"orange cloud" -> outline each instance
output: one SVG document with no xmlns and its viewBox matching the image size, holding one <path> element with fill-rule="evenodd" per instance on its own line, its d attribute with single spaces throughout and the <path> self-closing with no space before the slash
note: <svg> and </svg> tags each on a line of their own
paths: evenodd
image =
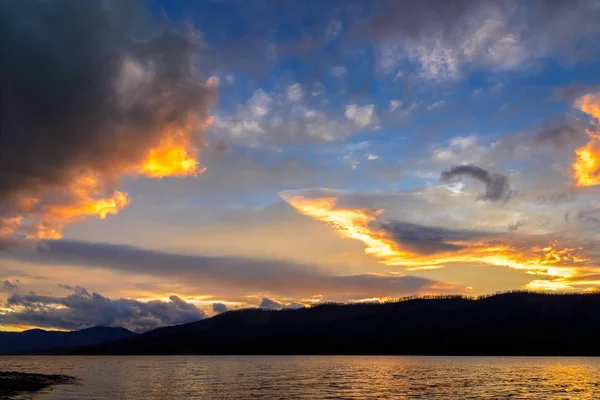
<svg viewBox="0 0 600 400">
<path fill-rule="evenodd" d="M 210 110 L 216 99 L 217 78 L 202 79 L 197 63 L 204 46 L 193 27 L 155 20 L 140 5 L 115 3 L 108 7 L 99 2 L 49 4 L 47 9 L 28 9 L 17 3 L 7 9 L 9 19 L 17 21 L 6 28 L 20 52 L 7 52 L 5 81 L 12 83 L 3 93 L 3 103 L 11 105 L 9 123 L 3 125 L 0 153 L 0 228 L 0 240 L 20 238 L 41 239 L 60 238 L 64 227 L 90 217 L 103 218 L 118 212 L 130 203 L 128 195 L 118 189 L 121 178 L 127 175 L 154 178 L 197 176 L 205 169 L 197 163 L 203 149 L 203 131 L 211 123 Z M 142 24 L 157 33 L 141 40 L 133 34 Z M 23 57 L 31 61 L 25 66 L 21 61 Z M 48 43 L 52 44 L 53 52 L 47 52 Z M 43 70 L 34 66 L 44 65 Z"/>
<path fill-rule="evenodd" d="M 207 169 L 199 165 L 197 159 L 201 150 L 195 145 L 197 135 L 213 123 L 212 116 L 201 122 L 196 115 L 191 115 L 184 124 L 178 123 L 169 124 L 160 132 L 158 144 L 148 150 L 146 155 L 139 164 L 129 167 L 125 165 L 115 166 L 116 170 L 109 173 L 89 171 L 76 174 L 72 182 L 57 188 L 42 190 L 40 194 L 22 195 L 17 197 L 15 201 L 17 213 L 8 217 L 0 218 L 0 236 L 15 235 L 34 240 L 62 238 L 62 231 L 67 225 L 83 221 L 90 216 L 103 219 L 112 214 L 116 214 L 131 202 L 127 193 L 109 188 L 115 174 L 117 181 L 120 175 L 143 176 L 153 178 L 197 176 Z M 210 88 L 215 87 L 214 80 L 209 79 L 205 85 Z"/>
<path fill-rule="evenodd" d="M 177 127 L 173 129 L 169 129 L 161 139 L 157 147 L 150 149 L 144 161 L 139 167 L 139 173 L 152 178 L 161 178 L 171 176 L 177 177 L 196 176 L 205 171 L 206 168 L 198 165 L 197 159 L 199 151 L 197 147 L 193 145 L 193 137 L 189 133 L 199 130 L 204 130 L 213 123 L 214 119 L 211 117 L 206 120 L 199 122 L 188 122 L 182 127 Z M 207 86 L 215 86 L 214 80 L 212 78 L 207 81 Z M 195 119 L 190 116 L 190 120 Z"/>
<path fill-rule="evenodd" d="M 600 133 L 597 131 L 588 131 L 591 140 L 585 145 L 575 150 L 576 160 L 572 165 L 574 179 L 577 186 L 594 186 L 600 184 Z M 600 94 L 588 94 L 579 99 L 578 105 L 582 112 L 586 113 L 596 120 L 596 124 L 600 119 Z"/>
<path fill-rule="evenodd" d="M 405 267 L 408 271 L 443 268 L 446 264 L 457 263 L 481 263 L 489 265 L 502 266 L 523 271 L 529 274 L 548 276 L 553 280 L 536 280 L 527 287 L 538 289 L 565 289 L 572 288 L 578 275 L 592 266 L 590 259 L 580 254 L 584 249 L 564 246 L 556 240 L 542 245 L 519 245 L 511 244 L 509 238 L 498 237 L 484 237 L 471 240 L 448 240 L 445 244 L 452 246 L 451 250 L 438 251 L 433 254 L 423 254 L 403 247 L 403 243 L 391 237 L 389 233 L 374 226 L 383 210 L 370 210 L 343 208 L 336 208 L 336 197 L 311 198 L 300 196 L 283 196 L 284 200 L 302 214 L 323 222 L 342 236 L 360 241 L 366 245 L 365 252 L 377 258 L 382 264 Z M 531 242 L 531 238 L 523 238 L 523 242 Z"/>
</svg>

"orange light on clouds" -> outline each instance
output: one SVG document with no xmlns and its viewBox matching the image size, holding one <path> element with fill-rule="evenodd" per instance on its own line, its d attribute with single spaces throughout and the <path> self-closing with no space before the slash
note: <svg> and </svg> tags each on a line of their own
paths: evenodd
<svg viewBox="0 0 600 400">
<path fill-rule="evenodd" d="M 102 188 L 93 174 L 84 174 L 62 190 L 65 198 L 63 202 L 52 203 L 39 211 L 41 215 L 41 221 L 31 226 L 31 231 L 25 238 L 38 240 L 45 239 L 59 239 L 63 236 L 61 232 L 65 225 L 80 221 L 90 216 L 104 219 L 110 214 L 115 214 L 129 204 L 129 199 L 126 193 L 115 191 L 108 197 L 102 197 Z M 41 199 L 28 199 L 31 204 L 41 204 Z"/>
<path fill-rule="evenodd" d="M 144 175 L 151 178 L 175 177 L 196 176 L 205 171 L 205 167 L 199 165 L 197 160 L 199 151 L 193 143 L 193 132 L 197 130 L 203 130 L 213 123 L 214 119 L 212 117 L 202 122 L 194 122 L 192 117 L 184 127 L 171 130 L 166 130 L 157 146 L 149 151 L 147 157 L 137 169 L 137 173 Z"/>
<path fill-rule="evenodd" d="M 66 225 L 83 221 L 90 216 L 103 219 L 112 214 L 116 214 L 131 202 L 127 193 L 117 190 L 107 190 L 109 178 L 99 173 L 89 171 L 80 174 L 70 183 L 48 194 L 58 199 L 47 203 L 43 196 L 24 195 L 17 199 L 19 209 L 21 214 L 0 220 L 0 236 L 24 233 L 26 239 L 37 240 L 62 238 L 62 231 Z M 190 116 L 186 123 L 176 129 L 164 129 L 157 146 L 149 150 L 143 162 L 127 171 L 122 170 L 122 174 L 141 175 L 152 178 L 197 176 L 207 168 L 199 165 L 197 159 L 199 151 L 193 142 L 194 135 L 213 123 L 212 117 L 200 123 Z M 214 85 L 214 81 L 209 81 L 209 85 Z"/>
<path fill-rule="evenodd" d="M 168 176 L 194 176 L 201 172 L 197 169 L 198 164 L 197 160 L 186 151 L 185 146 L 176 146 L 171 139 L 167 139 L 156 149 L 152 149 L 149 153 L 147 158 L 141 166 L 139 170 L 141 174 L 145 175 L 152 178 L 162 178 Z"/>
<path fill-rule="evenodd" d="M 600 184 L 600 133 L 588 131 L 591 140 L 585 145 L 575 150 L 576 161 L 572 164 L 574 181 L 577 186 L 594 186 Z M 581 111 L 593 117 L 596 121 L 600 121 L 600 94 L 588 94 L 579 99 L 578 104 Z"/>
<path fill-rule="evenodd" d="M 462 242 L 447 242 L 457 245 L 457 250 L 441 252 L 433 255 L 425 255 L 404 249 L 385 232 L 371 227 L 370 223 L 377 219 L 383 210 L 342 209 L 335 207 L 337 201 L 336 197 L 310 198 L 299 196 L 282 196 L 286 201 L 300 213 L 320 221 L 324 222 L 343 237 L 355 239 L 365 244 L 365 252 L 375 257 L 383 264 L 393 266 L 401 266 L 411 271 L 437 269 L 452 263 L 481 263 L 489 265 L 502 266 L 523 271 L 529 274 L 553 277 L 553 281 L 536 280 L 528 287 L 538 289 L 563 289 L 572 288 L 566 283 L 557 281 L 572 280 L 578 275 L 578 268 L 587 266 L 590 260 L 577 254 L 580 249 L 562 246 L 557 240 L 543 246 L 517 246 L 478 239 Z M 542 282 L 549 282 L 545 287 Z"/>
</svg>

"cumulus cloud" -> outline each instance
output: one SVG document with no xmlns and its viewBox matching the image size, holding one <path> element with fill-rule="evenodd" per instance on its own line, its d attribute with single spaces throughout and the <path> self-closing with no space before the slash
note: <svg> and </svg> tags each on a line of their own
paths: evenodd
<svg viewBox="0 0 600 400">
<path fill-rule="evenodd" d="M 374 106 L 358 107 L 344 114 L 332 109 L 324 110 L 320 104 L 313 104 L 306 94 L 306 88 L 296 83 L 286 87 L 283 91 L 266 92 L 262 89 L 257 89 L 247 101 L 239 106 L 235 112 L 231 113 L 222 112 L 215 116 L 215 120 L 210 132 L 216 137 L 242 146 L 254 148 L 267 147 L 265 148 L 282 147 L 292 142 L 304 142 L 313 140 L 327 142 L 333 142 L 343 140 L 359 130 L 375 122 Z"/>
<path fill-rule="evenodd" d="M 368 141 L 361 141 L 363 142 L 354 143 L 344 146 L 342 153 L 341 159 L 353 169 L 358 168 L 363 160 L 372 161 L 376 160 L 380 157 L 372 153 L 372 142 Z"/>
<path fill-rule="evenodd" d="M 361 106 L 355 104 L 351 104 L 346 106 L 345 114 L 346 118 L 355 124 L 358 128 L 364 128 L 374 123 L 376 118 L 374 112 L 375 106 L 372 104 Z"/>
<path fill-rule="evenodd" d="M 199 172 L 194 159 L 202 145 L 200 133 L 208 120 L 208 111 L 215 98 L 214 86 L 202 79 L 195 64 L 202 45 L 194 29 L 174 26 L 166 22 L 157 25 L 149 19 L 141 5 L 131 1 L 81 1 L 68 0 L 57 2 L 6 2 L 0 17 L 0 44 L 2 100 L 0 107 L 2 130 L 0 137 L 0 230 L 6 234 L 8 221 L 14 222 L 10 233 L 42 237 L 57 237 L 63 225 L 93 215 L 103 218 L 128 204 L 126 195 L 116 190 L 122 174 L 160 176 Z M 166 151 L 174 148 L 179 151 L 185 171 L 164 171 Z"/>
<path fill-rule="evenodd" d="M 111 299 L 94 292 L 90 294 L 85 288 L 63 285 L 63 288 L 70 288 L 74 292 L 64 297 L 45 296 L 32 293 L 22 295 L 14 293 L 8 298 L 4 306 L 11 311 L 0 315 L 0 322 L 4 324 L 19 324 L 75 330 L 96 326 L 115 326 L 124 327 L 136 332 L 143 332 L 162 326 L 186 323 L 196 321 L 206 317 L 205 313 L 192 304 L 186 302 L 176 296 L 171 296 L 168 301 L 154 300 L 146 302 L 130 299 Z"/>
<path fill-rule="evenodd" d="M 438 163 L 456 163 L 460 162 L 473 163 L 481 161 L 488 154 L 489 150 L 478 142 L 478 137 L 474 135 L 470 135 L 468 136 L 458 136 L 450 139 L 447 143 L 434 149 L 432 155 L 432 161 Z"/>
<path fill-rule="evenodd" d="M 287 89 L 287 98 L 288 102 L 294 103 L 298 102 L 302 100 L 304 96 L 304 90 L 301 84 L 299 83 L 295 83 L 293 84 L 288 86 Z"/>
<path fill-rule="evenodd" d="M 283 308 L 283 305 L 280 303 L 275 301 L 268 298 L 263 298 L 259 306 L 260 308 L 267 309 L 274 309 L 278 310 Z"/>
<path fill-rule="evenodd" d="M 496 173 L 491 173 L 484 169 L 476 166 L 467 164 L 465 165 L 456 166 L 442 173 L 439 180 L 443 183 L 450 183 L 455 181 L 462 176 L 467 176 L 477 180 L 485 184 L 485 192 L 480 195 L 481 199 L 492 201 L 506 201 L 515 194 L 511 189 L 509 184 L 508 177 L 504 175 Z"/>
<path fill-rule="evenodd" d="M 291 303 L 287 304 L 273 300 L 269 298 L 265 297 L 266 298 L 262 298 L 259 308 L 271 310 L 292 309 L 301 308 L 305 307 L 301 304 L 297 303 Z"/>
<path fill-rule="evenodd" d="M 220 303 L 213 303 L 211 306 L 213 312 L 219 314 L 219 313 L 223 313 L 229 311 L 229 309 L 226 304 Z"/>
</svg>

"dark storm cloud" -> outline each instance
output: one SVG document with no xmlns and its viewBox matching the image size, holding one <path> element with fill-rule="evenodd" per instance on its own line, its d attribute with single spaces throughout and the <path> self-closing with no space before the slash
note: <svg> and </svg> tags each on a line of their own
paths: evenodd
<svg viewBox="0 0 600 400">
<path fill-rule="evenodd" d="M 204 120 L 215 96 L 196 71 L 195 64 L 201 46 L 194 31 L 173 26 L 165 21 L 159 25 L 151 23 L 142 6 L 135 1 L 66 0 L 54 1 L 3 1 L 0 19 L 0 85 L 2 89 L 0 149 L 0 219 L 23 211 L 18 196 L 47 194 L 46 190 L 59 189 L 81 174 L 90 172 L 96 175 L 100 184 L 113 185 L 121 174 L 129 172 L 147 156 L 149 149 L 156 146 L 166 130 L 178 128 L 189 122 L 190 114 Z M 65 201 L 60 195 L 44 201 Z"/>
<path fill-rule="evenodd" d="M 454 182 L 462 176 L 470 177 L 479 181 L 485 184 L 485 192 L 479 196 L 482 199 L 492 201 L 506 201 L 515 194 L 511 189 L 509 184 L 508 177 L 504 175 L 496 173 L 493 174 L 482 168 L 477 166 L 468 164 L 453 167 L 446 171 L 442 172 L 439 180 L 443 183 Z"/>
<path fill-rule="evenodd" d="M 220 303 L 214 303 L 211 305 L 213 313 L 223 313 L 229 311 L 227 305 Z"/>
<path fill-rule="evenodd" d="M 123 272 L 167 276 L 171 279 L 178 278 L 183 282 L 199 286 L 206 285 L 214 290 L 216 286 L 227 293 L 262 291 L 284 296 L 321 294 L 325 296 L 344 296 L 353 298 L 379 296 L 396 296 L 418 293 L 422 291 L 437 291 L 433 288 L 437 282 L 425 278 L 409 276 L 365 275 L 331 275 L 312 265 L 298 264 L 292 262 L 234 257 L 217 257 L 194 255 L 182 255 L 118 245 L 61 240 L 43 242 L 36 252 L 20 251 L 15 250 L 3 256 L 17 259 L 26 260 L 42 264 L 108 268 Z"/>
<path fill-rule="evenodd" d="M 454 230 L 437 227 L 432 227 L 409 223 L 392 221 L 390 222 L 379 222 L 372 224 L 377 230 L 384 233 L 386 237 L 390 238 L 402 248 L 411 252 L 424 255 L 428 255 L 445 252 L 449 252 L 461 250 L 465 247 L 451 242 L 459 241 L 463 242 L 471 240 L 475 240 L 490 235 L 483 232 L 460 230 Z"/>
<path fill-rule="evenodd" d="M 90 294 L 84 287 L 73 287 L 73 293 L 64 297 L 44 296 L 38 295 L 32 292 L 24 295 L 12 294 L 7 300 L 5 306 L 13 311 L 0 316 L 0 324 L 26 324 L 35 326 L 59 328 L 73 330 L 96 326 L 120 326 L 138 332 L 146 331 L 165 325 L 173 325 L 196 321 L 207 317 L 203 311 L 175 296 L 171 296 L 168 302 L 157 300 L 146 302 L 129 299 L 121 299 L 113 300 L 94 292 Z M 64 284 L 63 288 L 70 287 Z"/>
</svg>

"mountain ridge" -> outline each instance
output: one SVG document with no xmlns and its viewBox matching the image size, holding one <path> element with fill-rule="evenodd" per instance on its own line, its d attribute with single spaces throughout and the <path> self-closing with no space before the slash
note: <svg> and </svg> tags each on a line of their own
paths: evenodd
<svg viewBox="0 0 600 400">
<path fill-rule="evenodd" d="M 0 332 L 0 354 L 28 354 L 55 349 L 63 348 L 95 345 L 101 343 L 123 339 L 137 335 L 138 334 L 121 327 L 96 326 L 75 331 L 69 331 L 47 330 L 36 328 L 20 332 Z"/>
<path fill-rule="evenodd" d="M 442 296 L 435 298 L 418 298 L 394 302 L 371 304 L 324 304 L 313 307 L 293 310 L 278 310 L 246 309 L 227 312 L 208 319 L 181 325 L 160 328 L 131 338 L 67 351 L 68 354 L 152 354 L 156 355 L 181 354 L 307 354 L 474 355 L 559 355 L 600 356 L 600 346 L 596 339 L 600 334 L 600 294 L 544 294 L 521 292 L 512 292 L 476 298 L 457 296 Z"/>
</svg>

